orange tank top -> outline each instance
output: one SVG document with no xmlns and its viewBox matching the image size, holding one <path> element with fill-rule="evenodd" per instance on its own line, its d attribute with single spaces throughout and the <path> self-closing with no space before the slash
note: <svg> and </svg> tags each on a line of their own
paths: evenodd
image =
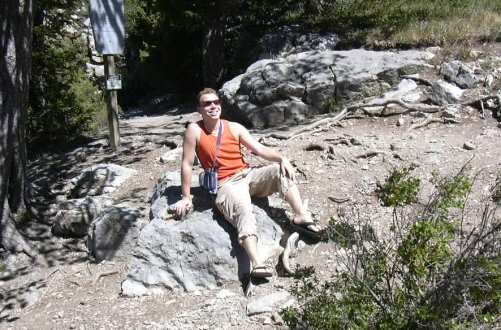
<svg viewBox="0 0 501 330">
<path fill-rule="evenodd" d="M 243 170 L 249 167 L 244 161 L 239 141 L 234 137 L 229 128 L 229 123 L 225 120 L 221 120 L 224 130 L 218 154 L 218 182 L 222 182 Z M 197 122 L 201 130 L 199 142 L 197 149 L 197 155 L 204 169 L 209 169 L 213 166 L 215 157 L 217 136 L 208 134 L 202 121 Z"/>
</svg>

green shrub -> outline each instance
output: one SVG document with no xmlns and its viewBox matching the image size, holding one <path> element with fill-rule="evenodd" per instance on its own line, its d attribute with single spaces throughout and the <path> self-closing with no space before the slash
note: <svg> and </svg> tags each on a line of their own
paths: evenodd
<svg viewBox="0 0 501 330">
<path fill-rule="evenodd" d="M 89 78 L 85 71 L 87 61 L 89 61 L 87 45 L 83 35 L 76 34 L 84 27 L 79 25 L 80 21 L 73 16 L 83 5 L 82 0 L 68 1 L 66 10 L 61 9 L 57 2 L 50 0 L 43 0 L 40 5 L 38 16 L 45 18 L 35 24 L 33 34 L 32 77 L 30 84 L 30 107 L 28 111 L 27 126 L 27 140 L 30 145 L 53 143 L 61 141 L 69 142 L 92 130 L 96 122 L 95 115 L 106 110 L 102 93 L 98 88 L 97 83 Z M 70 33 L 71 28 L 76 29 L 76 33 Z"/>
<path fill-rule="evenodd" d="M 463 212 L 472 184 L 464 167 L 456 176 L 441 178 L 435 173 L 431 182 L 436 186 L 428 204 L 417 213 L 409 212 L 415 216 L 407 219 L 399 218 L 395 220 L 410 225 L 397 227 L 382 238 L 374 236 L 369 240 L 365 239 L 369 222 L 362 219 L 357 226 L 332 223 L 338 234 L 329 236 L 343 246 L 348 255 L 339 255 L 338 261 L 344 267 L 321 285 L 315 277 L 299 277 L 292 292 L 298 297 L 299 307 L 283 311 L 284 320 L 293 329 L 454 329 L 488 328 L 500 321 L 501 311 L 501 223 L 495 220 L 487 204 L 478 225 L 467 232 L 462 231 L 461 222 L 454 219 L 456 212 Z M 388 204 L 400 208 L 415 199 L 418 180 L 409 180 L 409 169 L 393 172 L 382 186 L 393 188 L 385 190 L 387 196 L 393 196 Z M 338 237 L 350 237 L 349 245 Z M 401 189 L 401 185 L 412 186 L 412 189 Z M 406 213 L 393 213 L 399 217 Z"/>
<path fill-rule="evenodd" d="M 413 169 L 413 167 L 406 167 L 408 168 L 397 169 L 393 170 L 390 175 L 386 180 L 384 184 L 378 184 L 378 188 L 376 192 L 383 205 L 392 207 L 409 205 L 413 203 L 417 200 L 417 196 L 420 186 L 420 179 L 418 178 L 410 177 L 410 173 Z"/>
</svg>

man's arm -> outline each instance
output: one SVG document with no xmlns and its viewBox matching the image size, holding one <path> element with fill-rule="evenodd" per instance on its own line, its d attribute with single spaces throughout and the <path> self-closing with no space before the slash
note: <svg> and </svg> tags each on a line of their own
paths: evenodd
<svg viewBox="0 0 501 330">
<path fill-rule="evenodd" d="M 178 218 L 184 217 L 192 207 L 191 185 L 192 175 L 192 169 L 194 161 L 197 136 L 197 128 L 196 124 L 192 123 L 188 125 L 185 134 L 183 144 L 183 152 L 181 168 L 181 178 L 182 184 L 181 188 L 182 198 L 176 205 L 175 209 L 175 213 Z"/>
<path fill-rule="evenodd" d="M 287 158 L 283 156 L 277 151 L 271 148 L 265 146 L 255 139 L 249 132 L 245 127 L 237 123 L 232 123 L 232 127 L 238 137 L 239 141 L 251 151 L 258 156 L 266 160 L 280 163 L 281 170 L 282 174 L 294 181 L 294 169 Z"/>
</svg>

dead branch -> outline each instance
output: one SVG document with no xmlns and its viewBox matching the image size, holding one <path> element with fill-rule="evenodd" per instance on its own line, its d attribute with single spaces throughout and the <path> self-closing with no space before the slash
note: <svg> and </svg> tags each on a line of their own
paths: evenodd
<svg viewBox="0 0 501 330">
<path fill-rule="evenodd" d="M 338 137 L 334 138 L 327 138 L 323 140 L 330 143 L 329 144 L 333 145 L 337 145 L 341 144 L 346 145 L 350 145 L 350 143 L 348 139 L 343 137 Z"/>
<path fill-rule="evenodd" d="M 347 198 L 341 198 L 330 196 L 328 196 L 328 199 L 336 203 L 340 203 L 338 204 L 344 203 L 350 201 L 350 198 L 346 197 Z"/>
<path fill-rule="evenodd" d="M 281 140 L 286 140 L 289 138 L 287 137 L 289 136 L 280 134 L 272 133 L 267 136 L 268 137 L 269 137 Z"/>
<path fill-rule="evenodd" d="M 413 80 L 419 83 L 421 83 L 427 86 L 431 86 L 432 84 L 429 80 L 419 77 L 411 75 L 403 75 L 402 78 L 407 79 Z"/>
<path fill-rule="evenodd" d="M 47 275 L 45 280 L 47 281 L 51 276 L 57 272 L 61 271 L 60 270 L 59 268 L 53 271 Z"/>
<path fill-rule="evenodd" d="M 441 111 L 443 108 L 440 106 L 429 105 L 420 103 L 418 104 L 411 104 L 404 102 L 400 100 L 387 100 L 387 101 L 379 103 L 360 104 L 352 107 L 357 107 L 361 109 L 365 114 L 370 115 L 390 116 L 395 115 L 405 114 L 416 111 L 427 113 L 435 113 Z M 387 113 L 387 107 L 393 104 L 398 105 L 406 110 L 401 112 L 395 111 L 396 112 Z M 383 106 L 383 110 L 371 111 L 366 108 L 378 108 Z"/>
<path fill-rule="evenodd" d="M 372 150 L 365 153 L 359 155 L 354 158 L 360 159 L 358 158 L 370 158 L 376 156 L 380 154 L 386 154 L 386 152 L 382 151 L 374 150 Z"/>
<path fill-rule="evenodd" d="M 278 134 L 274 133 L 268 135 L 265 137 L 271 137 L 277 139 L 286 140 L 290 140 L 304 134 L 305 133 L 314 129 L 321 125 L 329 123 L 332 124 L 345 118 L 348 111 L 346 107 L 342 111 L 335 116 L 321 119 L 309 125 L 287 135 Z"/>
<path fill-rule="evenodd" d="M 66 279 L 67 282 L 75 285 L 80 287 L 82 285 L 76 281 L 70 279 Z"/>
<path fill-rule="evenodd" d="M 116 269 L 115 271 L 110 271 L 98 273 L 91 284 L 96 285 L 97 283 L 100 279 L 102 277 L 118 274 L 119 273 Z"/>
<path fill-rule="evenodd" d="M 345 118 L 348 111 L 348 110 L 349 109 L 345 108 L 339 113 L 333 117 L 324 118 L 313 123 L 291 134 L 288 138 L 288 140 L 292 139 L 300 134 L 305 133 L 321 125 L 328 123 L 332 124 Z"/>
<path fill-rule="evenodd" d="M 287 135 L 272 133 L 263 138 L 269 137 L 282 140 L 291 140 L 305 134 L 306 133 L 316 129 L 318 126 L 328 124 L 335 124 L 344 119 L 349 115 L 353 115 L 353 112 L 360 109 L 367 115 L 372 116 L 388 116 L 404 114 L 416 111 L 427 113 L 435 113 L 443 110 L 443 107 L 439 106 L 423 104 L 411 104 L 396 99 L 392 100 L 388 100 L 380 103 L 370 103 L 366 104 L 362 103 L 358 103 L 345 108 L 335 116 L 321 119 L 309 125 Z M 390 113 L 387 113 L 388 106 L 393 104 L 397 105 L 405 109 L 404 111 L 394 111 Z M 368 110 L 371 108 L 382 108 L 382 110 Z"/>
<path fill-rule="evenodd" d="M 473 106 L 478 103 L 479 104 L 482 106 L 483 102 L 486 102 L 490 100 L 494 100 L 498 101 L 499 104 L 497 105 L 501 106 L 501 99 L 500 101 L 501 95 L 488 95 L 490 96 L 485 96 L 478 99 L 472 100 L 466 101 L 468 102 L 464 102 L 460 105 L 467 106 Z"/>
<path fill-rule="evenodd" d="M 282 261 L 285 271 L 289 274 L 293 274 L 294 272 L 291 268 L 289 263 L 289 259 L 291 252 L 293 252 L 295 248 L 295 246 L 299 238 L 299 234 L 297 232 L 293 232 L 289 237 L 286 243 L 285 248 L 282 254 Z"/>
<path fill-rule="evenodd" d="M 410 126 L 408 130 L 410 131 L 411 130 L 421 128 L 426 126 L 432 123 L 442 123 L 446 124 L 451 123 L 458 124 L 461 122 L 460 121 L 450 118 L 440 118 L 430 117 L 422 122 L 414 124 L 415 125 Z"/>
</svg>

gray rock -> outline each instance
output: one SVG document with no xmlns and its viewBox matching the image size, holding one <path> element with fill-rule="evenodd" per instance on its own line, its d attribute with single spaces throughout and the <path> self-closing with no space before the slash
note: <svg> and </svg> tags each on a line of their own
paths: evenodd
<svg viewBox="0 0 501 330">
<path fill-rule="evenodd" d="M 447 105 L 446 108 L 443 112 L 441 116 L 445 118 L 458 119 L 460 118 L 461 106 L 457 105 Z"/>
<path fill-rule="evenodd" d="M 195 210 L 182 221 L 165 221 L 169 206 L 180 200 L 180 172 L 168 172 L 161 179 L 154 190 L 150 216 L 154 219 L 140 231 L 137 246 L 133 252 L 130 270 L 126 280 L 122 284 L 122 295 L 133 296 L 164 293 L 170 290 L 180 290 L 193 291 L 203 289 L 212 289 L 226 282 L 242 279 L 250 272 L 249 260 L 245 252 L 239 245 L 234 228 L 217 212 L 213 210 L 211 200 L 198 186 L 198 178 L 195 174 L 192 179 L 192 191 Z M 282 234 L 282 228 L 267 215 L 271 212 L 266 200 L 257 200 L 254 206 L 259 237 L 258 250 L 264 258 L 277 255 L 283 250 L 279 244 Z"/>
<path fill-rule="evenodd" d="M 484 85 L 487 87 L 490 87 L 494 84 L 495 80 L 495 79 L 494 75 L 490 74 L 488 74 L 485 79 L 484 81 Z"/>
<path fill-rule="evenodd" d="M 125 260 L 130 256 L 130 252 L 135 247 L 140 228 L 137 221 L 140 215 L 139 210 L 126 207 L 118 207 L 114 206 L 104 210 L 99 217 L 94 220 L 89 227 L 88 231 L 87 246 L 89 251 L 89 255 L 97 262 L 104 260 L 120 259 Z"/>
<path fill-rule="evenodd" d="M 447 82 L 442 80 L 439 80 L 432 83 L 432 89 L 430 97 L 433 102 L 439 105 L 445 105 L 450 104 L 459 103 L 463 93 L 463 90 L 458 87 Z"/>
<path fill-rule="evenodd" d="M 179 160 L 182 154 L 182 148 L 175 148 L 164 153 L 160 156 L 159 161 L 162 163 L 166 163 L 172 161 Z"/>
<path fill-rule="evenodd" d="M 179 172 L 173 171 L 175 172 L 167 172 L 162 175 L 153 189 L 151 200 L 150 214 L 149 215 L 150 219 L 158 218 L 166 220 L 169 216 L 169 206 L 174 204 L 180 200 L 181 192 L 181 177 Z M 209 196 L 205 195 L 199 186 L 198 174 L 196 172 L 192 177 L 192 193 L 196 196 L 194 203 L 198 205 L 197 207 L 208 209 L 210 207 L 211 203 Z"/>
<path fill-rule="evenodd" d="M 58 205 L 59 209 L 56 214 L 52 229 L 52 233 L 57 236 L 66 237 L 83 237 L 87 234 L 90 223 L 101 213 L 103 209 L 113 204 L 113 200 L 111 198 L 102 196 L 103 197 L 88 197 L 86 198 L 69 200 Z"/>
<path fill-rule="evenodd" d="M 338 35 L 331 33 L 326 33 L 322 34 L 316 33 L 302 33 L 297 26 L 285 26 L 280 28 L 275 32 L 266 34 L 259 40 L 258 45 L 260 54 L 259 57 L 261 59 L 281 57 L 293 53 L 315 50 L 323 51 L 326 50 L 334 50 L 335 47 L 339 40 Z"/>
<path fill-rule="evenodd" d="M 259 297 L 254 298 L 248 303 L 246 308 L 248 317 L 249 316 L 269 312 L 273 312 L 278 309 L 282 309 L 286 307 L 291 306 L 294 302 L 294 298 L 287 292 L 283 291 L 270 294 L 265 296 Z"/>
<path fill-rule="evenodd" d="M 389 100 L 402 100 L 406 102 L 410 102 L 410 103 L 418 101 L 421 96 L 421 92 L 417 90 L 418 86 L 413 80 L 408 79 L 404 79 L 399 82 L 397 86 L 391 90 L 387 92 L 381 97 L 373 99 L 369 104 L 381 104 Z"/>
<path fill-rule="evenodd" d="M 476 146 L 471 142 L 465 142 L 463 145 L 463 149 L 468 150 L 475 150 L 476 148 Z"/>
<path fill-rule="evenodd" d="M 68 189 L 70 198 L 79 198 L 87 196 L 95 196 L 113 192 L 119 186 L 128 178 L 136 172 L 135 170 L 126 168 L 115 164 L 99 164 L 83 170 L 81 174 L 70 181 Z"/>
<path fill-rule="evenodd" d="M 389 90 L 402 74 L 406 74 L 426 65 L 426 61 L 434 56 L 430 53 L 417 51 L 387 52 L 378 52 L 359 49 L 347 51 L 310 51 L 292 54 L 286 57 L 269 60 L 260 60 L 250 66 L 243 75 L 238 76 L 224 84 L 220 91 L 226 115 L 230 118 L 257 127 L 268 127 L 298 122 L 313 115 L 329 111 L 329 104 L 348 102 L 371 96 L 379 95 Z"/>
<path fill-rule="evenodd" d="M 234 228 L 221 217 L 213 213 L 212 208 L 202 212 L 196 211 L 190 214 L 185 220 L 180 222 L 163 220 L 156 218 L 144 227 L 139 235 L 137 248 L 133 252 L 131 270 L 122 286 L 122 293 L 127 296 L 133 296 L 162 293 L 168 290 L 180 290 L 193 291 L 203 289 L 213 289 L 226 282 L 242 279 L 250 270 L 248 257 L 238 243 Z M 269 218 L 264 210 L 256 206 L 254 210 L 256 215 L 259 238 L 258 249 L 262 255 L 270 256 L 280 252 L 279 241 L 282 235 L 282 229 Z"/>
<path fill-rule="evenodd" d="M 462 88 L 467 88 L 465 89 L 473 88 L 480 84 L 485 78 L 476 75 L 473 67 L 464 63 L 460 61 L 451 61 L 453 62 L 444 63 L 441 67 L 441 72 L 447 80 L 453 82 Z"/>
</svg>

